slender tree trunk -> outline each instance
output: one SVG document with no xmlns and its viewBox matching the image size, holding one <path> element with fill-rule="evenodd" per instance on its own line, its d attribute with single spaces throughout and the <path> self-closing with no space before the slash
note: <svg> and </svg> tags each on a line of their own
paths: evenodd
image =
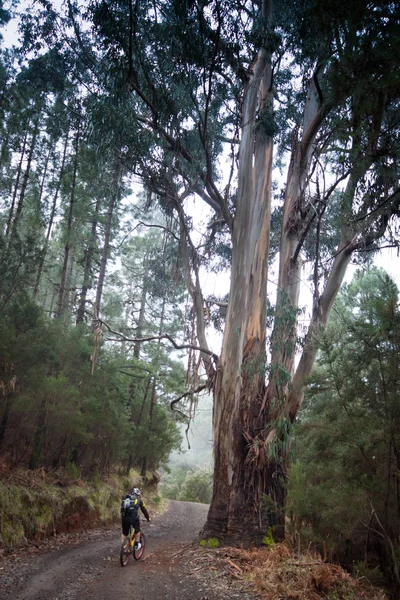
<svg viewBox="0 0 400 600">
<path fill-rule="evenodd" d="M 141 299 L 139 313 L 136 330 L 135 337 L 139 340 L 143 335 L 145 323 L 145 314 L 147 298 L 148 290 L 148 261 L 146 256 L 144 264 L 144 275 L 142 283 Z M 133 351 L 133 355 L 136 359 L 140 359 L 140 354 L 141 342 L 135 342 Z"/>
<path fill-rule="evenodd" d="M 153 421 L 154 409 L 156 402 L 156 377 L 154 377 L 153 382 L 151 398 L 149 412 L 149 416 L 148 435 L 150 439 L 153 427 Z M 148 456 L 146 452 L 143 457 L 140 475 L 145 478 L 147 474 L 148 462 Z"/>
<path fill-rule="evenodd" d="M 138 340 L 143 336 L 143 332 L 145 323 L 145 313 L 148 288 L 148 267 L 147 256 L 144 262 L 144 275 L 142 285 L 141 300 L 138 321 L 135 336 Z M 129 397 L 131 405 L 131 421 L 134 421 L 134 404 L 136 393 L 136 383 L 133 379 L 129 387 Z M 141 342 L 135 342 L 134 345 L 133 355 L 136 360 L 139 360 L 140 356 Z M 143 403 L 142 405 L 141 414 L 143 409 Z M 145 399 L 147 392 L 146 390 Z"/>
<path fill-rule="evenodd" d="M 155 374 L 153 378 L 153 382 L 151 399 L 149 413 L 148 438 L 151 439 L 153 428 L 153 421 L 154 409 L 156 402 L 157 397 L 156 390 L 156 386 L 158 377 L 159 367 L 159 360 L 158 355 L 156 359 L 155 370 Z M 160 336 L 163 333 L 165 316 L 166 300 L 165 295 L 162 302 L 159 328 L 158 332 Z M 141 474 L 142 477 L 146 477 L 146 473 L 148 466 L 148 458 L 147 453 L 144 454 L 142 463 Z M 159 340 L 157 345 L 159 349 L 161 346 L 161 340 Z"/>
<path fill-rule="evenodd" d="M 56 211 L 58 197 L 61 186 L 62 180 L 64 175 L 66 158 L 68 143 L 69 136 L 69 132 L 67 132 L 65 140 L 61 165 L 55 193 L 54 193 L 51 211 L 47 228 L 46 238 L 39 265 L 36 282 L 34 290 L 34 296 L 36 298 L 40 283 L 47 252 L 55 215 Z"/>
<path fill-rule="evenodd" d="M 145 407 L 147 400 L 148 394 L 153 377 L 152 379 L 151 375 L 148 379 L 139 414 L 137 420 L 135 420 L 133 412 L 133 407 L 132 405 L 131 419 L 138 429 L 142 423 L 144 412 Z M 134 463 L 134 460 L 137 455 L 138 448 L 134 444 L 134 449 L 130 453 L 128 459 L 126 473 L 128 476 L 130 470 Z"/>
<path fill-rule="evenodd" d="M 25 195 L 30 175 L 32 160 L 35 147 L 39 130 L 39 125 L 40 115 L 38 115 L 33 132 L 27 161 L 27 165 L 24 174 L 21 187 L 20 194 L 12 226 L 11 234 L 11 238 L 16 237 L 18 224 L 21 215 L 24 203 Z"/>
<path fill-rule="evenodd" d="M 71 294 L 75 287 L 75 259 L 74 255 L 70 251 L 69 265 L 67 271 L 67 273 L 65 285 L 65 289 L 63 305 L 63 312 L 68 312 L 73 302 L 71 299 Z"/>
<path fill-rule="evenodd" d="M 283 367 L 289 375 L 293 375 L 295 352 L 295 342 L 297 334 L 297 317 L 296 313 L 299 302 L 302 260 L 300 254 L 300 250 L 304 241 L 303 236 L 307 223 L 302 215 L 301 207 L 305 206 L 311 158 L 314 150 L 316 136 L 324 122 L 329 109 L 325 104 L 321 104 L 318 94 L 315 75 L 310 81 L 304 112 L 304 119 L 301 139 L 297 140 L 297 130 L 293 131 L 292 144 L 292 150 L 285 193 L 282 223 L 281 228 L 279 273 L 278 288 L 275 316 L 275 326 L 272 338 L 272 354 L 271 358 L 272 372 L 269 388 L 269 401 L 280 399 L 282 395 L 282 386 L 287 392 L 287 385 L 281 386 L 274 372 L 279 370 Z M 293 310 L 293 315 L 288 314 L 289 310 Z"/>
<path fill-rule="evenodd" d="M 302 138 L 298 140 L 297 130 L 293 131 L 291 159 L 288 171 L 281 228 L 279 274 L 274 326 L 271 342 L 271 366 L 268 387 L 263 397 L 259 413 L 259 424 L 257 434 L 250 442 L 257 443 L 268 454 L 276 457 L 267 459 L 265 468 L 266 480 L 265 494 L 270 498 L 269 521 L 274 528 L 274 538 L 284 538 L 284 511 L 286 500 L 286 476 L 289 442 L 289 427 L 284 418 L 284 405 L 289 392 L 291 379 L 293 375 L 297 333 L 297 315 L 299 300 L 302 262 L 300 252 L 308 222 L 303 218 L 301 208 L 306 204 L 306 194 L 312 154 L 314 150 L 315 138 L 325 119 L 328 108 L 320 103 L 315 77 L 310 80 L 304 115 Z M 269 451 L 273 443 L 276 447 L 274 453 Z"/>
<path fill-rule="evenodd" d="M 40 404 L 37 416 L 35 433 L 33 442 L 31 455 L 28 468 L 32 470 L 39 468 L 41 465 L 42 454 L 43 448 L 43 443 L 46 435 L 45 430 L 46 412 L 47 398 L 43 397 Z"/>
<path fill-rule="evenodd" d="M 50 144 L 47 155 L 46 156 L 44 168 L 39 191 L 38 205 L 40 209 L 43 196 L 44 189 L 44 185 L 46 180 L 48 168 L 48 165 L 50 160 L 51 148 L 51 144 Z"/>
<path fill-rule="evenodd" d="M 69 256 L 71 245 L 71 241 L 73 218 L 73 214 L 75 201 L 76 185 L 78 162 L 78 155 L 80 131 L 78 127 L 75 142 L 75 156 L 73 170 L 73 175 L 68 214 L 66 236 L 66 241 L 64 249 L 64 258 L 61 277 L 56 313 L 56 317 L 60 317 L 63 313 L 66 287 L 66 282 L 68 267 Z"/>
<path fill-rule="evenodd" d="M 206 336 L 206 326 L 204 312 L 204 308 L 205 304 L 200 284 L 199 270 L 197 264 L 191 264 L 189 257 L 190 254 L 188 244 L 194 249 L 187 231 L 184 215 L 180 209 L 180 250 L 182 258 L 186 284 L 188 290 L 191 296 L 196 316 L 197 338 L 200 347 L 208 350 L 208 346 Z M 214 367 L 210 355 L 205 352 L 199 352 L 209 380 L 212 380 L 214 373 Z"/>
<path fill-rule="evenodd" d="M 310 375 L 316 358 L 318 346 L 317 340 L 320 331 L 327 323 L 333 303 L 340 289 L 348 266 L 354 252 L 358 245 L 359 231 L 357 227 L 357 219 L 349 221 L 354 199 L 359 182 L 363 180 L 372 164 L 378 148 L 378 142 L 381 131 L 386 100 L 384 95 L 381 95 L 374 109 L 373 126 L 370 131 L 367 148 L 364 152 L 360 148 L 357 107 L 354 108 L 353 117 L 354 122 L 352 155 L 353 161 L 353 167 L 350 174 L 342 197 L 341 220 L 341 238 L 339 246 L 334 256 L 333 264 L 331 269 L 322 294 L 314 303 L 313 313 L 305 340 L 301 357 L 293 377 L 290 390 L 285 399 L 284 414 L 290 421 L 294 420 L 303 401 L 305 382 Z"/>
<path fill-rule="evenodd" d="M 10 411 L 12 399 L 11 395 L 8 395 L 6 399 L 2 417 L 0 424 L 0 452 L 2 447 L 6 432 L 9 418 Z"/>
<path fill-rule="evenodd" d="M 102 253 L 101 263 L 97 287 L 95 303 L 95 319 L 99 316 L 100 312 L 102 296 L 107 264 L 109 253 L 112 223 L 115 208 L 120 196 L 119 186 L 122 173 L 122 164 L 118 164 L 115 170 L 112 185 L 108 209 L 104 243 Z"/>
<path fill-rule="evenodd" d="M 7 131 L 2 143 L 0 151 L 0 169 L 3 165 L 3 160 L 6 154 L 6 150 L 8 146 L 9 142 L 10 133 Z"/>
<path fill-rule="evenodd" d="M 349 227 L 345 218 L 342 224 L 341 241 L 335 256 L 333 264 L 323 292 L 318 301 L 314 306 L 312 315 L 303 347 L 301 358 L 292 379 L 290 391 L 285 399 L 284 414 L 293 422 L 303 401 L 305 382 L 310 375 L 316 359 L 318 347 L 318 336 L 320 331 L 327 323 L 333 303 L 341 287 L 348 266 L 354 253 L 357 233 Z M 367 171 L 369 164 L 364 164 L 361 169 L 357 166 L 349 178 L 344 195 L 343 206 L 343 212 L 347 212 L 356 191 L 357 185 L 360 179 Z"/>
<path fill-rule="evenodd" d="M 55 312 L 53 309 L 56 302 L 56 292 L 53 290 L 52 289 L 49 305 L 49 313 L 50 317 L 53 313 L 56 317 Z M 45 299 L 44 306 L 47 298 L 45 297 L 44 301 Z M 47 293 L 46 291 L 46 295 L 47 297 Z"/>
<path fill-rule="evenodd" d="M 96 203 L 95 212 L 93 218 L 90 238 L 88 247 L 86 248 L 85 253 L 84 271 L 82 288 L 80 297 L 80 301 L 77 313 L 76 323 L 77 325 L 84 322 L 87 294 L 92 285 L 92 279 L 93 257 L 96 244 L 96 239 L 98 220 L 98 216 L 100 208 L 100 198 L 98 198 Z"/>
<path fill-rule="evenodd" d="M 266 534 L 268 526 L 267 515 L 263 505 L 263 499 L 266 488 L 265 469 L 267 461 L 262 447 L 258 448 L 255 442 L 259 412 L 265 388 L 266 320 L 266 283 L 267 279 L 271 198 L 272 140 L 261 126 L 257 126 L 256 116 L 264 111 L 272 111 L 271 80 L 271 55 L 266 49 L 261 49 L 245 87 L 242 111 L 242 133 L 238 179 L 237 209 L 234 224 L 232 266 L 230 295 L 220 363 L 215 376 L 213 421 L 215 466 L 213 493 L 205 533 L 233 542 L 260 541 Z M 271 25 L 272 2 L 262 1 L 263 18 Z"/>
<path fill-rule="evenodd" d="M 153 378 L 149 376 L 146 387 L 140 411 L 138 417 L 136 421 L 133 419 L 135 423 L 135 424 L 138 428 L 142 423 L 143 420 L 144 410 L 146 403 L 151 383 Z"/>
<path fill-rule="evenodd" d="M 8 236 L 10 232 L 11 228 L 11 224 L 13 219 L 15 203 L 18 191 L 20 178 L 21 177 L 23 160 L 25 155 L 27 139 L 28 137 L 28 128 L 25 133 L 20 159 L 18 166 L 16 178 L 14 186 L 13 196 L 11 205 L 8 216 L 5 235 Z"/>
</svg>

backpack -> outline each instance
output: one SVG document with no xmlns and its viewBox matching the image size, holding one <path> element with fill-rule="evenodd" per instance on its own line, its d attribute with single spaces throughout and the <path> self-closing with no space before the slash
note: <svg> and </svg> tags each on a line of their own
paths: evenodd
<svg viewBox="0 0 400 600">
<path fill-rule="evenodd" d="M 130 516 L 137 512 L 139 507 L 138 504 L 138 500 L 137 498 L 133 496 L 128 494 L 122 499 L 121 508 L 121 514 L 124 516 Z"/>
</svg>

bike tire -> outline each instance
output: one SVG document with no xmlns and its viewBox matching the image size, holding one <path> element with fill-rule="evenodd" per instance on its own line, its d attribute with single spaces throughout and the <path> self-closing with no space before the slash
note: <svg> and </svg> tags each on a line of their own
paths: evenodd
<svg viewBox="0 0 400 600">
<path fill-rule="evenodd" d="M 145 549 L 146 542 L 144 533 L 141 532 L 141 536 L 140 539 L 141 543 L 141 547 L 139 550 L 135 550 L 134 548 L 133 555 L 135 560 L 137 561 L 141 559 L 144 553 Z"/>
<path fill-rule="evenodd" d="M 128 562 L 131 551 L 129 547 L 130 541 L 129 537 L 127 537 L 121 545 L 120 554 L 120 563 L 122 567 L 126 566 Z"/>
</svg>

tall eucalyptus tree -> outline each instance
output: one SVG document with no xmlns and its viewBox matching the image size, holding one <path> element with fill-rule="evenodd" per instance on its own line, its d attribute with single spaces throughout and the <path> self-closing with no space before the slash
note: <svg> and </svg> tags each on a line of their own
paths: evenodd
<svg viewBox="0 0 400 600">
<path fill-rule="evenodd" d="M 284 503 L 285 451 L 290 426 L 301 404 L 304 384 L 316 357 L 316 333 L 325 323 L 354 251 L 374 249 L 390 233 L 399 210 L 397 153 L 399 86 L 398 56 L 400 39 L 398 6 L 380 0 L 331 3 L 309 0 L 300 5 L 282 0 L 241 1 L 237 0 L 141 0 L 92 0 L 86 9 L 69 0 L 65 14 L 46 2 L 37 24 L 44 23 L 43 36 L 54 36 L 48 21 L 74 31 L 72 44 L 80 58 L 75 67 L 92 81 L 93 91 L 122 109 L 136 135 L 124 138 L 126 163 L 158 197 L 165 211 L 175 212 L 181 221 L 181 254 L 197 318 L 197 335 L 205 368 L 214 394 L 215 477 L 206 532 L 228 540 L 261 541 L 269 527 L 284 525 L 279 509 Z M 208 252 L 218 251 L 214 240 L 231 237 L 231 282 L 222 350 L 216 365 L 206 342 L 203 298 L 199 285 L 199 260 L 191 236 L 191 218 L 185 211 L 187 197 L 195 193 L 213 213 L 206 232 Z M 290 154 L 281 205 L 279 286 L 275 317 L 269 385 L 266 381 L 266 348 L 267 290 L 273 181 L 272 158 L 274 144 Z M 304 258 L 314 258 L 314 311 L 298 368 L 294 371 L 296 324 L 301 264 Z M 225 143 L 231 151 L 232 163 L 226 158 Z"/>
</svg>

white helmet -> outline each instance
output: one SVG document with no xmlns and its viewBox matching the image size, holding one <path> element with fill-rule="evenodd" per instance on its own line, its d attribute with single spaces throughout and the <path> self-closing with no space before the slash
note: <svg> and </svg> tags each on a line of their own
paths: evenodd
<svg viewBox="0 0 400 600">
<path fill-rule="evenodd" d="M 135 487 L 132 490 L 132 494 L 133 494 L 139 497 L 141 496 L 141 492 L 139 488 Z"/>
</svg>

